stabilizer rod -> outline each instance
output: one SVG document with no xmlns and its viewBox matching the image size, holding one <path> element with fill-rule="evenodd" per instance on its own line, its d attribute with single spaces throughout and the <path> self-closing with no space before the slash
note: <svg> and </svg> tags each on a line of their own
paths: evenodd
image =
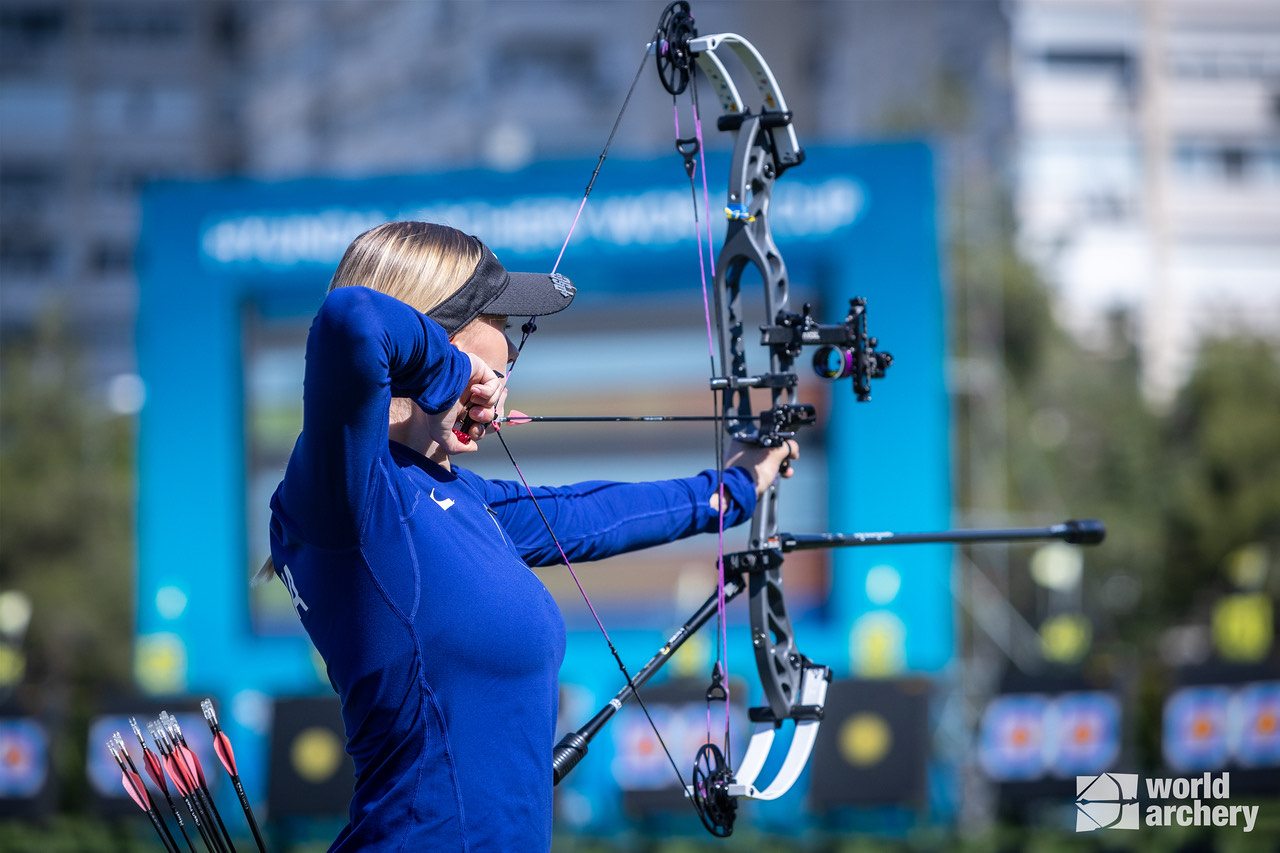
<svg viewBox="0 0 1280 853">
<path fill-rule="evenodd" d="M 784 552 L 832 548 L 903 544 L 991 542 L 1057 539 L 1074 545 L 1096 545 L 1104 540 L 1106 532 L 1103 522 L 1093 519 L 1071 520 L 1045 527 L 990 529 L 971 529 L 913 533 L 875 532 L 844 534 L 779 534 L 779 548 Z"/>
<path fill-rule="evenodd" d="M 977 529 L 919 533 L 779 534 L 779 544 L 773 549 L 725 555 L 726 566 L 725 601 L 731 601 L 747 588 L 743 576 L 752 569 L 732 559 L 744 554 L 756 556 L 760 554 L 829 548 L 900 544 L 989 542 L 1058 539 L 1072 544 L 1089 545 L 1103 542 L 1106 527 L 1098 520 L 1072 520 L 1047 527 L 1000 529 Z M 582 727 L 565 735 L 555 747 L 553 755 L 553 780 L 556 785 L 585 757 L 590 742 L 604 726 L 634 695 L 631 685 L 626 685 Z M 632 678 L 635 688 L 641 687 L 670 660 L 673 653 L 717 612 L 717 595 L 713 593 Z M 773 565 L 767 562 L 748 561 L 752 565 Z"/>
<path fill-rule="evenodd" d="M 556 746 L 553 753 L 553 784 L 557 784 L 585 757 L 589 743 L 603 727 L 634 695 L 631 685 L 624 685 L 610 702 L 577 731 L 566 734 Z M 637 689 L 645 684 L 671 657 L 676 650 L 718 611 L 717 594 L 713 593 L 685 623 L 673 634 L 659 651 L 631 678 Z M 725 576 L 725 603 L 737 597 L 746 587 L 741 577 Z"/>
</svg>

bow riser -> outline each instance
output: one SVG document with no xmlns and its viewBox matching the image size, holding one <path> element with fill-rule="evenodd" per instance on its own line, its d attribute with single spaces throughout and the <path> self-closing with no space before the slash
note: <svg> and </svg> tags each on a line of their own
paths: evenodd
<svg viewBox="0 0 1280 853">
<path fill-rule="evenodd" d="M 769 207 L 774 182 L 785 168 L 804 160 L 774 76 L 756 49 L 738 35 L 729 34 L 692 40 L 693 56 L 718 91 L 725 114 L 717 125 L 734 136 L 726 210 L 729 220 L 716 267 L 714 295 L 721 364 L 725 376 L 710 382 L 720 392 L 727 431 L 737 440 L 778 447 L 791 435 L 786 417 L 757 424 L 750 397 L 751 387 L 767 388 L 773 413 L 794 410 L 798 380 L 794 365 L 800 346 L 768 345 L 769 373 L 755 376 L 749 374 L 745 344 L 742 276 L 751 265 L 761 279 L 763 316 L 766 326 L 789 314 L 789 279 L 783 258 L 772 238 Z M 813 665 L 798 650 L 783 591 L 782 553 L 771 546 L 778 534 L 778 484 L 774 481 L 759 500 L 751 522 L 748 558 L 733 561 L 748 571 L 748 609 L 751 639 L 766 706 L 751 710 L 757 724 L 743 760 L 727 790 L 730 796 L 773 799 L 788 791 L 807 762 L 821 717 L 821 706 L 831 671 Z M 765 106 L 757 114 L 746 110 L 713 51 L 720 45 L 730 46 L 752 76 Z M 782 769 L 763 792 L 754 783 L 772 748 L 775 728 L 788 719 L 796 720 L 797 728 Z M 816 710 L 800 723 L 796 711 L 807 681 Z M 780 153 L 777 140 L 784 140 L 785 149 Z"/>
</svg>

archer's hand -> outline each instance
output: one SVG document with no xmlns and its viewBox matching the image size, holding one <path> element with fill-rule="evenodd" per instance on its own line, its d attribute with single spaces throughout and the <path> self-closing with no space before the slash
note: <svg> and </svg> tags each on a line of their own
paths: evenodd
<svg viewBox="0 0 1280 853">
<path fill-rule="evenodd" d="M 799 445 L 794 440 L 788 439 L 780 447 L 765 447 L 734 441 L 730 445 L 726 456 L 725 467 L 740 467 L 746 469 L 754 479 L 758 498 L 762 497 L 766 491 L 778 476 L 786 478 L 793 476 L 793 468 L 789 463 L 799 458 Z M 712 508 L 718 508 L 718 495 L 712 495 Z M 782 468 L 784 462 L 788 463 L 786 469 Z"/>
<path fill-rule="evenodd" d="M 506 391 L 502 378 L 479 357 L 467 352 L 472 368 L 466 389 L 457 402 L 445 412 L 430 417 L 430 437 L 450 454 L 472 452 L 478 449 L 476 442 L 482 438 L 489 424 L 502 414 Z M 469 416 L 470 422 L 465 432 L 472 440 L 464 443 L 454 432 Z"/>
</svg>

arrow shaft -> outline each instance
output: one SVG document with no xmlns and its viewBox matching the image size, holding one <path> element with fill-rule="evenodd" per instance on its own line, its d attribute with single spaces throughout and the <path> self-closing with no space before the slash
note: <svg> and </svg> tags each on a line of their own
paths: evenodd
<svg viewBox="0 0 1280 853">
<path fill-rule="evenodd" d="M 508 416 L 497 419 L 497 423 L 511 423 L 518 426 L 527 423 L 563 423 L 578 422 L 593 423 L 616 422 L 716 422 L 725 420 L 724 416 L 714 415 L 699 416 L 693 415 L 648 415 L 646 416 Z M 744 420 L 744 418 L 736 418 L 733 420 Z"/>
<path fill-rule="evenodd" d="M 266 848 L 246 793 L 239 776 L 233 774 L 231 778 L 255 841 L 261 853 L 266 853 Z"/>
</svg>

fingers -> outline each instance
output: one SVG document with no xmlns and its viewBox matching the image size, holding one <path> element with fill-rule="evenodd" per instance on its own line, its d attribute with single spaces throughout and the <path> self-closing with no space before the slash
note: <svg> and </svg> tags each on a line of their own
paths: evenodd
<svg viewBox="0 0 1280 853">
<path fill-rule="evenodd" d="M 476 449 L 472 442 L 481 438 L 490 424 L 500 416 L 506 393 L 504 374 L 493 370 L 485 361 L 475 354 L 467 353 L 472 365 L 471 383 L 459 402 L 461 410 L 451 432 L 460 450 L 452 450 L 456 443 L 447 439 L 445 443 L 450 452 L 470 452 Z"/>
<path fill-rule="evenodd" d="M 726 467 L 739 467 L 748 471 L 755 482 L 758 496 L 762 496 L 777 477 L 790 478 L 794 473 L 791 461 L 799 458 L 799 444 L 791 439 L 785 439 L 780 445 L 769 447 L 745 444 L 736 441 L 731 444 L 725 463 Z"/>
<path fill-rule="evenodd" d="M 491 414 L 484 422 L 492 421 L 492 413 L 500 403 L 505 393 L 505 384 L 502 377 L 494 373 L 489 379 L 481 383 L 471 385 L 468 393 L 464 395 L 463 400 L 468 409 L 468 415 L 474 419 L 480 420 L 480 410 L 488 410 Z"/>
<path fill-rule="evenodd" d="M 476 442 L 469 433 L 457 427 L 455 427 L 437 437 L 437 442 L 444 448 L 446 453 L 451 455 L 456 454 L 474 452 L 478 449 Z"/>
<path fill-rule="evenodd" d="M 784 478 L 789 478 L 793 476 L 794 470 L 790 463 L 799 458 L 799 447 L 798 442 L 788 438 L 778 450 L 781 451 L 782 458 L 779 463 L 778 474 Z"/>
<path fill-rule="evenodd" d="M 495 377 L 501 378 L 501 374 L 496 373 L 481 357 L 473 353 L 465 353 L 468 357 L 471 363 L 471 383 L 480 385 L 487 384 L 492 381 Z"/>
<path fill-rule="evenodd" d="M 459 428 L 471 438 L 478 440 L 488 431 L 496 428 L 496 423 L 504 416 L 507 391 L 506 387 L 500 387 L 496 400 L 490 404 L 491 397 L 482 392 L 473 394 L 465 411 L 465 416 Z"/>
</svg>

